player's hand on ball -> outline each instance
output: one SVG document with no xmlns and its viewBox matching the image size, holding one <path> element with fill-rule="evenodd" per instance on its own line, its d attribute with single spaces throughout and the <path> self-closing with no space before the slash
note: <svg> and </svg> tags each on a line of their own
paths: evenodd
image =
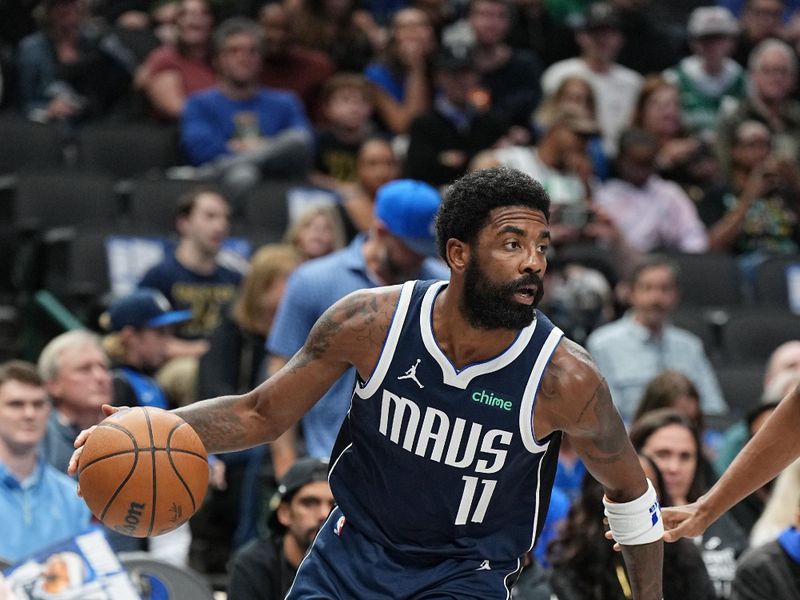
<svg viewBox="0 0 800 600">
<path fill-rule="evenodd" d="M 67 471 L 70 476 L 74 476 L 77 472 L 80 456 L 86 441 L 95 430 L 97 426 L 93 426 L 81 431 L 74 441 L 75 450 L 72 455 L 69 462 Z M 101 408 L 105 418 L 126 407 L 114 407 L 110 405 L 104 404 Z M 81 495 L 80 490 L 80 486 L 78 486 L 78 495 Z"/>
</svg>

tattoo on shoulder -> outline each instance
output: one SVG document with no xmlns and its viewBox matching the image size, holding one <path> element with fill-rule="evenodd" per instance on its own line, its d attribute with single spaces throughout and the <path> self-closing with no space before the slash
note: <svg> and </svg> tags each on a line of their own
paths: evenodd
<svg viewBox="0 0 800 600">
<path fill-rule="evenodd" d="M 325 311 L 313 327 L 301 351 L 292 362 L 291 368 L 298 369 L 329 352 L 334 339 L 341 331 L 345 324 L 349 324 L 355 341 L 380 347 L 384 341 L 385 332 L 393 312 L 387 309 L 387 303 L 381 300 L 377 294 L 366 292 L 348 296 Z"/>
</svg>

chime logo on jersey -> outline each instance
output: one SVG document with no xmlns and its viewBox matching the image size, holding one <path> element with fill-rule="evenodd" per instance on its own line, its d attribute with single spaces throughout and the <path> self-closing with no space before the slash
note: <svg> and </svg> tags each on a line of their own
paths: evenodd
<svg viewBox="0 0 800 600">
<path fill-rule="evenodd" d="M 484 429 L 483 425 L 459 417 L 453 418 L 441 410 L 428 406 L 422 411 L 415 402 L 384 389 L 382 397 L 379 431 L 392 442 L 401 446 L 406 450 L 436 462 L 463 469 L 473 468 L 475 472 L 488 474 L 500 471 L 505 463 L 508 451 L 505 447 L 510 446 L 514 435 L 510 432 L 498 429 Z"/>
</svg>

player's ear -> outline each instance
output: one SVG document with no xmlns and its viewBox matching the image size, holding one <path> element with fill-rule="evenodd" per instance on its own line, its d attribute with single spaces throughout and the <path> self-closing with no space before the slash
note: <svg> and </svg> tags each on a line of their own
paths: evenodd
<svg viewBox="0 0 800 600">
<path fill-rule="evenodd" d="M 463 272 L 469 262 L 470 250 L 469 245 L 460 240 L 453 238 L 449 238 L 446 244 L 446 261 L 452 270 L 459 272 Z"/>
</svg>

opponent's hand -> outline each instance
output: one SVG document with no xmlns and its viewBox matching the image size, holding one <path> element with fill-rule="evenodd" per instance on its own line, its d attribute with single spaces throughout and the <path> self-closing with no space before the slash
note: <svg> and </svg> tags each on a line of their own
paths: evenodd
<svg viewBox="0 0 800 600">
<path fill-rule="evenodd" d="M 68 464 L 67 474 L 73 477 L 77 472 L 78 465 L 80 456 L 83 450 L 84 445 L 89 437 L 97 427 L 96 425 L 80 432 L 73 443 L 76 449 L 73 453 Z M 101 408 L 105 418 L 127 407 L 114 407 L 110 405 L 104 404 Z M 78 495 L 80 495 L 80 486 L 78 486 Z"/>
<path fill-rule="evenodd" d="M 709 524 L 702 518 L 698 511 L 698 505 L 696 502 L 687 505 L 668 507 L 662 507 L 662 517 L 665 529 L 664 540 L 667 542 L 673 542 L 684 537 L 695 537 L 703 534 Z"/>
</svg>

